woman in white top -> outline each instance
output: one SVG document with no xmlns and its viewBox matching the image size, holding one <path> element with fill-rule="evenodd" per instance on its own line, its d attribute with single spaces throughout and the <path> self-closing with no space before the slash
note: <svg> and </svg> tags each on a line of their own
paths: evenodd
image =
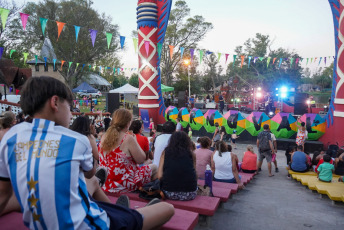
<svg viewBox="0 0 344 230">
<path fill-rule="evenodd" d="M 237 156 L 233 153 L 231 153 L 232 148 L 223 141 L 218 141 L 216 144 L 216 150 L 212 156 L 211 162 L 211 166 L 214 176 L 214 181 L 224 182 L 229 183 L 236 183 L 238 184 L 240 189 L 244 188 L 244 185 L 242 184 L 240 175 L 239 175 L 237 166 L 238 160 Z"/>
</svg>

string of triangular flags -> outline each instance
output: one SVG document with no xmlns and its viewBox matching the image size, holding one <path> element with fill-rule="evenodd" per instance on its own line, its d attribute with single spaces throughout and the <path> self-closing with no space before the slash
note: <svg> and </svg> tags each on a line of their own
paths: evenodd
<svg viewBox="0 0 344 230">
<path fill-rule="evenodd" d="M 5 30 L 7 20 L 10 10 L 4 8 L 0 8 L 0 14 L 2 26 L 2 29 Z M 27 22 L 30 15 L 25 13 L 19 12 L 22 24 L 23 29 L 25 32 L 26 28 Z M 95 43 L 98 31 L 93 29 L 88 29 L 91 39 L 93 48 Z M 45 35 L 45 31 L 47 23 L 49 19 L 40 17 L 39 20 L 40 20 L 41 28 L 43 35 L 44 37 Z M 58 33 L 57 42 L 63 29 L 67 24 L 63 22 L 55 21 L 57 25 L 58 29 Z M 110 46 L 112 40 L 113 34 L 111 33 L 106 32 L 107 44 L 109 50 Z M 75 32 L 76 42 L 78 42 L 78 36 L 81 28 L 84 28 L 80 26 L 73 25 Z M 124 36 L 120 36 L 120 44 L 122 50 L 124 47 L 126 37 Z"/>
<path fill-rule="evenodd" d="M 102 73 L 102 71 L 110 70 L 112 71 L 113 69 L 113 73 L 116 74 L 120 75 L 122 73 L 120 72 L 128 71 L 132 72 L 133 71 L 137 71 L 137 68 L 131 68 L 111 67 L 103 67 L 101 66 L 84 64 L 72 62 L 68 62 L 64 60 L 60 60 L 61 66 L 61 71 L 62 71 L 64 66 L 67 66 L 64 64 L 68 64 L 68 73 L 73 63 L 75 63 L 76 67 L 75 70 L 78 70 L 79 66 L 81 67 L 81 71 L 83 71 L 85 67 L 87 68 L 88 66 L 88 71 L 92 71 L 90 70 L 97 71 L 97 69 L 99 73 Z M 23 58 L 23 62 L 26 63 L 29 53 L 25 52 L 23 54 L 22 52 Z M 0 58 L 1 60 L 4 51 L 4 47 L 0 47 Z M 58 59 L 53 59 L 53 64 L 55 70 L 56 67 L 57 62 L 58 64 Z M 17 51 L 13 49 L 11 50 L 10 51 L 10 58 L 12 58 L 12 55 Z M 39 64 L 38 63 L 38 55 L 34 55 L 35 57 L 35 65 Z M 45 67 L 48 63 L 48 61 L 47 57 L 43 57 L 45 64 L 44 62 Z"/>
<path fill-rule="evenodd" d="M 290 66 L 291 68 L 295 61 L 296 66 L 300 61 L 300 63 L 306 60 L 306 65 L 313 63 L 316 63 L 319 59 L 318 65 L 320 65 L 322 61 L 326 64 L 331 58 L 331 56 L 324 57 L 306 58 L 293 58 L 261 57 L 245 56 L 233 55 L 233 67 L 237 59 L 241 59 L 241 69 L 243 65 L 246 58 L 247 60 L 248 67 L 250 67 L 252 59 L 255 64 L 257 60 L 262 61 L 266 58 L 267 60 L 267 68 L 270 64 L 272 58 L 272 64 L 275 64 L 277 59 L 280 68 L 283 61 L 290 60 Z M 0 8 L 0 13 L 3 30 L 5 29 L 6 24 L 9 12 L 9 9 Z M 21 18 L 23 29 L 25 30 L 28 19 L 30 15 L 23 13 L 19 13 Z M 93 29 L 88 29 L 91 37 L 93 48 L 94 46 L 98 31 Z M 214 53 L 215 52 L 206 51 L 199 49 L 199 54 L 200 64 L 202 63 L 204 55 L 206 56 Z M 43 35 L 45 34 L 45 30 L 48 19 L 44 18 L 39 18 Z M 63 29 L 66 24 L 62 22 L 56 21 L 58 29 L 58 33 L 57 42 Z M 229 57 L 228 53 L 217 53 L 218 62 L 224 54 L 225 58 L 226 65 Z M 113 35 L 106 32 L 107 44 L 109 49 L 112 39 Z M 73 25 L 75 29 L 76 42 L 78 42 L 78 35 L 81 28 L 80 26 Z M 147 56 L 148 56 L 151 41 L 145 41 L 144 43 Z M 175 46 L 168 45 L 169 49 L 170 58 L 173 58 Z M 163 46 L 162 42 L 157 44 L 157 50 L 160 58 Z M 138 39 L 133 37 L 133 43 L 136 54 L 137 53 L 138 45 Z M 122 50 L 125 43 L 126 37 L 124 36 L 120 36 L 120 43 Z M 191 61 L 193 61 L 195 54 L 196 49 L 189 49 Z M 180 54 L 182 59 L 185 52 L 185 48 L 180 46 Z M 11 49 L 10 58 L 12 55 L 12 53 L 16 51 Z M 27 55 L 29 54 L 23 53 L 25 60 L 25 54 L 27 58 Z M 333 60 L 336 57 L 332 56 Z"/>
</svg>

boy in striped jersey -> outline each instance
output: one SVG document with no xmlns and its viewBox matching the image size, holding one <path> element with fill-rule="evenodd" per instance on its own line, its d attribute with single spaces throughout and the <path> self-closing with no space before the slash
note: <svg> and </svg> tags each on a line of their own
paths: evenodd
<svg viewBox="0 0 344 230">
<path fill-rule="evenodd" d="M 92 155 L 92 150 L 88 138 L 68 129 L 71 117 L 70 107 L 72 100 L 71 91 L 61 82 L 51 77 L 36 77 L 28 80 L 22 90 L 21 95 L 21 105 L 23 112 L 35 118 L 32 123 L 23 122 L 9 130 L 3 138 L 0 145 L 0 213 L 2 212 L 9 200 L 13 191 L 20 205 L 23 215 L 24 224 L 31 229 L 148 229 L 163 225 L 174 213 L 173 207 L 163 202 L 137 210 L 132 210 L 127 208 L 93 200 L 89 196 L 86 185 L 85 178 L 93 178 L 95 171 L 95 162 Z"/>
</svg>

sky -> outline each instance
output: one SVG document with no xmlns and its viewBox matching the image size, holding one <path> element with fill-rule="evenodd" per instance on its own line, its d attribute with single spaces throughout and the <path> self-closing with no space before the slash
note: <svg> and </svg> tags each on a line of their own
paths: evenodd
<svg viewBox="0 0 344 230">
<path fill-rule="evenodd" d="M 233 56 L 235 47 L 241 45 L 249 38 L 253 38 L 257 32 L 258 33 L 269 35 L 273 41 L 272 49 L 282 47 L 287 49 L 296 51 L 302 57 L 318 57 L 331 56 L 335 56 L 333 21 L 330 6 L 327 0 L 185 0 L 191 10 L 190 16 L 199 15 L 203 16 L 205 20 L 212 23 L 214 27 L 199 44 L 200 48 L 214 52 L 228 53 Z M 137 0 L 93 0 L 93 7 L 100 13 L 104 13 L 112 17 L 113 23 L 119 25 L 119 32 L 122 36 L 126 36 L 126 49 L 119 53 L 124 68 L 137 68 L 138 62 L 137 54 L 135 54 L 132 41 L 131 32 L 136 29 L 136 12 Z M 307 66 L 313 69 L 318 67 L 318 62 Z M 225 68 L 225 59 L 223 56 L 220 62 Z M 24 1 L 17 0 L 19 3 Z M 34 0 L 35 3 L 40 1 Z"/>
</svg>

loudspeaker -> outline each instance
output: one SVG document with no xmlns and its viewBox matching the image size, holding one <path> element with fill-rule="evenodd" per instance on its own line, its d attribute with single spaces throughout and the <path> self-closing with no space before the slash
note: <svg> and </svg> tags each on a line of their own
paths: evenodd
<svg viewBox="0 0 344 230">
<path fill-rule="evenodd" d="M 111 114 L 120 107 L 120 100 L 119 102 L 120 95 L 117 93 L 107 93 L 106 96 L 106 106 L 107 112 L 110 112 Z"/>
<path fill-rule="evenodd" d="M 133 108 L 133 115 L 134 115 L 138 116 L 139 114 L 139 108 L 138 107 L 134 105 Z"/>
<path fill-rule="evenodd" d="M 308 110 L 307 105 L 304 101 L 303 103 L 295 103 L 294 106 L 294 114 L 297 115 L 302 115 L 306 113 L 307 113 Z"/>
<path fill-rule="evenodd" d="M 185 91 L 179 91 L 178 96 L 178 108 L 181 108 L 186 106 L 185 103 Z"/>
<path fill-rule="evenodd" d="M 307 93 L 296 93 L 294 99 L 294 104 L 300 103 L 304 103 L 305 104 L 309 96 Z"/>
</svg>

